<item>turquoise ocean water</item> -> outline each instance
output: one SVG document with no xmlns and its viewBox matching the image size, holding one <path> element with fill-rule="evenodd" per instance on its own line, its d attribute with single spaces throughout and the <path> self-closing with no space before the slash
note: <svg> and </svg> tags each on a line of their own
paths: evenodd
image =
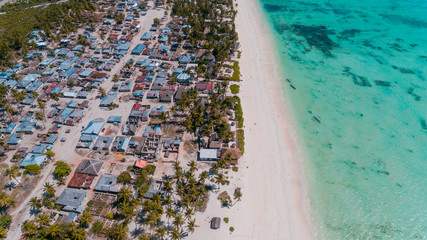
<svg viewBox="0 0 427 240">
<path fill-rule="evenodd" d="M 284 89 L 299 128 L 298 132 L 308 156 L 304 166 L 308 187 L 316 238 L 323 239 L 427 239 L 427 0 L 362 0 L 356 1 L 334 0 L 259 0 L 267 21 L 270 22 L 284 72 Z"/>
</svg>

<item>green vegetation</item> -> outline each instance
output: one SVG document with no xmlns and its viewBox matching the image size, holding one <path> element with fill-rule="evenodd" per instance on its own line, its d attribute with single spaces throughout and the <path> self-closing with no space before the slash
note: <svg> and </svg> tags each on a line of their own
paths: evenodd
<svg viewBox="0 0 427 240">
<path fill-rule="evenodd" d="M 235 61 L 233 65 L 233 74 L 231 78 L 230 79 L 230 80 L 239 82 L 240 80 L 240 69 L 239 62 Z"/>
<path fill-rule="evenodd" d="M 239 149 L 240 149 L 243 155 L 245 147 L 245 142 L 244 131 L 243 129 L 238 129 L 237 132 L 237 144 Z M 234 169 L 233 170 L 234 172 Z"/>
<path fill-rule="evenodd" d="M 53 172 L 54 176 L 58 181 L 60 184 L 64 184 L 65 180 L 65 177 L 69 175 L 71 173 L 71 169 L 68 164 L 63 161 L 58 161 L 54 164 L 55 168 Z"/>
<path fill-rule="evenodd" d="M 230 87 L 231 93 L 234 94 L 238 94 L 240 89 L 240 86 L 236 84 L 232 84 Z"/>
<path fill-rule="evenodd" d="M 92 226 L 89 232 L 90 232 L 90 234 L 96 235 L 100 235 L 105 233 L 104 224 L 103 222 L 97 221 L 92 225 Z"/>
<path fill-rule="evenodd" d="M 193 27 L 183 29 L 184 34 L 188 34 L 188 40 L 191 45 L 195 45 L 200 41 L 206 41 L 205 47 L 211 50 L 220 66 L 230 55 L 234 50 L 235 45 L 238 38 L 235 28 L 234 20 L 237 12 L 234 8 L 233 2 L 230 0 L 198 1 L 174 0 L 171 15 L 181 17 L 184 19 L 184 23 Z M 229 22 L 223 21 L 224 18 L 231 18 L 233 21 Z M 204 30 L 208 28 L 211 30 L 208 34 L 204 34 Z M 228 7 L 228 11 L 223 7 L 218 5 L 224 5 Z M 218 16 L 212 17 L 215 12 Z M 205 21 L 205 19 L 210 19 L 213 21 Z M 218 69 L 213 72 L 216 74 Z M 217 11 L 218 8 L 222 11 Z"/>
<path fill-rule="evenodd" d="M 118 183 L 127 184 L 131 183 L 132 179 L 130 173 L 127 171 L 123 171 L 123 173 L 122 171 L 118 177 L 117 181 Z"/>
<path fill-rule="evenodd" d="M 13 207 L 15 203 L 11 196 L 6 193 L 2 191 L 0 193 L 0 239 L 6 238 L 7 234 L 7 230 L 8 230 L 10 226 L 12 221 L 12 217 L 8 214 L 8 211 L 9 207 Z"/>
<path fill-rule="evenodd" d="M 234 96 L 234 98 L 237 104 L 236 103 L 234 107 L 235 113 L 235 117 L 237 121 L 237 127 L 239 128 L 243 128 L 243 124 L 244 120 L 243 115 L 243 110 L 242 110 L 240 98 L 238 96 Z"/>
<path fill-rule="evenodd" d="M 59 1 L 57 0 L 31 0 L 21 1 L 23 0 L 12 3 L 7 3 L 3 5 L 0 9 L 0 12 L 9 12 L 23 10 L 23 9 L 38 5 L 49 3 L 53 3 Z"/>
<path fill-rule="evenodd" d="M 225 223 L 228 223 L 229 222 L 229 218 L 227 217 L 225 217 L 224 220 Z"/>
<path fill-rule="evenodd" d="M 31 164 L 24 167 L 25 171 L 24 169 L 24 174 L 35 175 L 37 175 L 41 173 L 41 169 L 39 165 L 35 164 Z"/>
<path fill-rule="evenodd" d="M 95 6 L 88 0 L 69 0 L 69 1 L 57 4 L 53 4 L 43 8 L 31 8 L 11 10 L 6 13 L 0 15 L 0 65 L 10 65 L 13 54 L 11 53 L 14 51 L 21 51 L 22 56 L 26 54 L 30 48 L 35 48 L 34 44 L 28 42 L 30 38 L 29 34 L 31 30 L 44 30 L 46 38 L 57 38 L 53 33 L 59 28 L 60 32 L 66 34 L 77 31 L 78 23 L 89 23 L 91 19 L 82 12 L 95 10 Z M 34 1 L 30 1 L 30 3 L 34 3 Z"/>
<path fill-rule="evenodd" d="M 229 228 L 230 232 L 234 232 L 235 228 L 234 230 L 234 227 L 231 227 Z"/>
<path fill-rule="evenodd" d="M 36 216 L 34 220 L 28 220 L 23 223 L 22 228 L 24 236 L 27 239 L 85 239 L 86 233 L 85 229 L 73 223 L 67 223 L 63 222 L 50 224 L 56 214 L 52 214 L 48 215 L 47 213 L 41 213 Z"/>
<path fill-rule="evenodd" d="M 14 166 L 5 170 L 5 176 L 9 177 L 9 180 L 14 180 L 19 184 L 17 185 L 22 185 L 19 183 L 21 182 L 17 180 L 17 176 L 18 177 L 22 175 L 18 166 Z"/>
<path fill-rule="evenodd" d="M 55 152 L 54 152 L 50 150 L 49 150 L 44 153 L 47 157 L 52 158 L 54 155 L 55 157 Z"/>
<path fill-rule="evenodd" d="M 115 17 L 115 21 L 119 24 L 120 24 L 124 21 L 125 15 L 122 13 L 121 13 L 117 14 L 117 16 Z"/>
</svg>

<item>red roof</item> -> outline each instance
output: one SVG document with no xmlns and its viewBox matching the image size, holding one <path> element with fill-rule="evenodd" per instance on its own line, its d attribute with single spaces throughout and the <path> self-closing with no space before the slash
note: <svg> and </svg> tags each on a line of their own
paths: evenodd
<svg viewBox="0 0 427 240">
<path fill-rule="evenodd" d="M 82 188 L 89 189 L 92 183 L 96 176 L 80 173 L 75 173 L 73 177 L 70 181 L 68 185 L 70 187 L 78 188 Z"/>
<path fill-rule="evenodd" d="M 145 83 L 136 83 L 133 89 L 133 91 L 138 90 L 144 90 L 145 86 Z"/>
<path fill-rule="evenodd" d="M 145 76 L 147 75 L 141 75 L 137 77 L 135 81 L 136 82 L 141 82 L 145 81 Z"/>
<path fill-rule="evenodd" d="M 201 83 L 197 83 L 196 85 L 196 89 L 198 90 L 205 91 L 203 90 L 212 91 L 213 87 L 213 83 L 211 82 L 205 82 Z"/>
<path fill-rule="evenodd" d="M 140 110 L 142 105 L 140 104 L 134 104 L 132 108 L 132 110 Z"/>
<path fill-rule="evenodd" d="M 147 161 L 143 160 L 136 160 L 135 164 L 134 165 L 134 166 L 142 169 L 142 168 L 146 167 L 147 163 Z"/>
<path fill-rule="evenodd" d="M 110 34 L 109 37 L 111 39 L 116 39 L 120 36 L 117 34 Z"/>
</svg>

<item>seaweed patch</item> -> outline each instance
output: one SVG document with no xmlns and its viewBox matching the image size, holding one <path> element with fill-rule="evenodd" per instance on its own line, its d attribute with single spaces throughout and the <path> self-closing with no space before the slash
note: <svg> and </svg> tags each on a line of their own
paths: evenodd
<svg viewBox="0 0 427 240">
<path fill-rule="evenodd" d="M 297 25 L 293 25 L 292 31 L 296 34 L 305 38 L 308 43 L 313 46 L 314 46 L 324 53 L 324 55 L 328 57 L 333 57 L 332 53 L 331 52 L 336 46 L 337 48 L 337 44 L 330 39 L 329 35 L 334 34 L 336 33 L 332 30 L 328 30 L 325 26 L 313 26 Z"/>
</svg>

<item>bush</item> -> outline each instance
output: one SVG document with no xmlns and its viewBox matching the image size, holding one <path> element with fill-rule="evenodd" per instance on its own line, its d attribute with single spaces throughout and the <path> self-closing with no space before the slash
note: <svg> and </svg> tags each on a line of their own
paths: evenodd
<svg viewBox="0 0 427 240">
<path fill-rule="evenodd" d="M 149 175 L 153 175 L 156 169 L 156 166 L 152 165 L 147 165 L 144 169 Z"/>
<path fill-rule="evenodd" d="M 234 166 L 233 168 L 232 166 L 232 171 L 234 172 L 238 172 L 238 167 Z"/>
<path fill-rule="evenodd" d="M 231 78 L 230 79 L 230 80 L 239 82 L 240 80 L 240 69 L 239 64 L 236 60 L 236 62 L 234 62 L 233 67 L 233 74 Z"/>
<path fill-rule="evenodd" d="M 225 223 L 228 223 L 229 222 L 229 218 L 227 217 L 225 217 L 224 220 Z"/>
<path fill-rule="evenodd" d="M 120 183 L 127 184 L 131 183 L 132 178 L 131 177 L 130 173 L 128 171 L 124 171 L 122 172 L 121 172 L 117 179 L 117 182 Z"/>
<path fill-rule="evenodd" d="M 237 122 L 237 127 L 242 129 L 244 120 L 243 115 L 243 110 L 242 110 L 240 98 L 238 96 L 234 96 L 236 103 L 234 107 L 236 117 L 235 115 L 235 117 Z"/>
<path fill-rule="evenodd" d="M 45 155 L 50 158 L 53 158 L 51 157 L 55 156 L 55 152 L 51 151 L 52 150 L 47 150 L 49 151 L 46 151 Z"/>
<path fill-rule="evenodd" d="M 99 235 L 104 233 L 104 223 L 99 221 L 96 221 L 93 225 L 91 229 L 90 228 L 90 233 L 95 235 Z"/>
<path fill-rule="evenodd" d="M 238 94 L 240 89 L 240 86 L 236 84 L 232 84 L 230 87 L 231 93 L 234 94 Z"/>
<path fill-rule="evenodd" d="M 59 161 L 54 164 L 55 168 L 53 172 L 53 173 L 55 177 L 60 183 L 64 183 L 64 178 L 70 174 L 71 170 L 68 164 L 63 161 Z"/>
<path fill-rule="evenodd" d="M 244 131 L 243 129 L 238 129 L 237 132 L 237 144 L 239 149 L 240 149 L 243 155 L 245 147 L 245 142 Z M 234 172 L 234 169 L 233 170 Z"/>
<path fill-rule="evenodd" d="M 234 230 L 234 227 L 231 227 L 229 228 L 230 232 L 234 232 L 235 228 Z"/>
<path fill-rule="evenodd" d="M 115 218 L 114 217 L 114 213 L 110 211 L 110 213 L 109 211 L 106 215 L 106 218 L 111 219 Z"/>
<path fill-rule="evenodd" d="M 24 170 L 25 168 L 24 174 L 35 175 L 37 175 L 41 173 L 41 169 L 39 165 L 35 164 L 31 164 L 24 167 Z"/>
</svg>

